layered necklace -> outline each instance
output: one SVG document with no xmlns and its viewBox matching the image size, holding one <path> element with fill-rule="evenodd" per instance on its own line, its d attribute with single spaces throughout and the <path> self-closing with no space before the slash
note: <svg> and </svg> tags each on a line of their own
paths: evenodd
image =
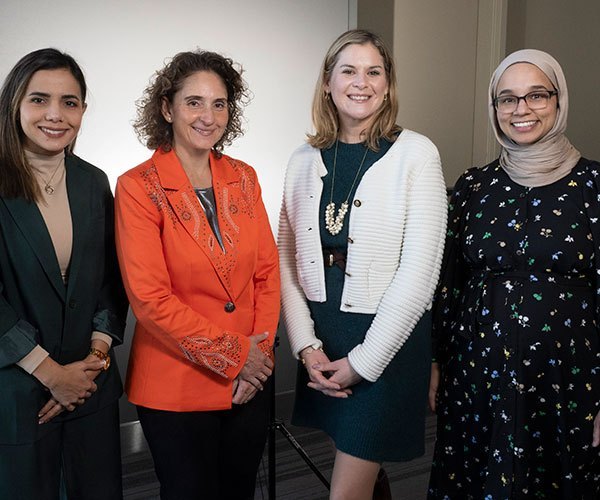
<svg viewBox="0 0 600 500">
<path fill-rule="evenodd" d="M 368 152 L 368 148 L 365 144 L 365 151 L 347 196 L 341 204 L 335 216 L 335 204 L 333 201 L 333 194 L 335 181 L 337 160 L 337 156 L 339 140 L 336 141 L 333 164 L 330 197 L 330 201 L 326 207 L 325 212 L 325 226 L 331 235 L 337 235 L 343 229 L 344 219 L 348 210 L 348 204 L 349 198 L 358 179 Z"/>
</svg>

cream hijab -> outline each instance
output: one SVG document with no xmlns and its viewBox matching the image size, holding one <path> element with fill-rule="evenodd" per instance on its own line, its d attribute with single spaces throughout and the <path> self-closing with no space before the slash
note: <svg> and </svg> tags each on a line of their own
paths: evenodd
<svg viewBox="0 0 600 500">
<path fill-rule="evenodd" d="M 572 145 L 564 134 L 567 125 L 568 105 L 568 94 L 566 82 L 562 69 L 557 61 L 551 56 L 545 52 L 533 49 L 526 49 L 514 52 L 505 58 L 496 69 L 492 76 L 489 88 L 489 115 L 496 137 L 502 148 L 500 159 L 500 164 L 514 182 L 529 187 L 536 187 L 548 185 L 560 179 L 569 173 L 578 161 L 581 155 Z M 493 102 L 496 95 L 498 83 L 503 73 L 509 66 L 521 62 L 533 64 L 546 74 L 558 92 L 558 106 L 556 120 L 551 130 L 535 143 L 528 145 L 519 145 L 506 136 L 499 127 Z"/>
</svg>

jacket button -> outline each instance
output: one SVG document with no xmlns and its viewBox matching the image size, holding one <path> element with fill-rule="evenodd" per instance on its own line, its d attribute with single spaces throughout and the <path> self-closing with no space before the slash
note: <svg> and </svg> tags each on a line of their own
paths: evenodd
<svg viewBox="0 0 600 500">
<path fill-rule="evenodd" d="M 356 198 L 353 203 L 355 207 L 360 207 L 361 205 L 361 201 L 357 199 Z"/>
<path fill-rule="evenodd" d="M 75 309 L 77 304 L 77 301 L 75 299 L 71 299 L 69 302 L 69 306 L 71 309 Z"/>
<path fill-rule="evenodd" d="M 227 302 L 224 307 L 225 312 L 230 313 L 234 311 L 235 310 L 235 306 L 233 302 Z"/>
</svg>

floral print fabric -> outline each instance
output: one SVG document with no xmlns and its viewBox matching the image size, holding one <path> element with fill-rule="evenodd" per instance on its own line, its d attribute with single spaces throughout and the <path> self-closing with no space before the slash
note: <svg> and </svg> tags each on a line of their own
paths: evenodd
<svg viewBox="0 0 600 500">
<path fill-rule="evenodd" d="M 481 169 L 470 169 L 458 181 L 451 201 L 446 255 L 434 311 L 434 353 L 443 373 L 438 395 L 438 431 L 428 498 L 451 499 L 561 498 L 565 499 L 600 498 L 600 450 L 591 447 L 594 418 L 600 408 L 600 347 L 597 310 L 600 231 L 600 164 L 582 158 L 569 175 L 548 186 L 529 188 L 514 183 L 496 162 Z"/>
</svg>

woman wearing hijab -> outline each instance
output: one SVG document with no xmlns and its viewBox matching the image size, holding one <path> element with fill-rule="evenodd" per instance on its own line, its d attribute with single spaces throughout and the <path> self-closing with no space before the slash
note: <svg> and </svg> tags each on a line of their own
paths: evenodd
<svg viewBox="0 0 600 500">
<path fill-rule="evenodd" d="M 429 493 L 430 498 L 560 498 L 564 499 L 599 498 L 600 464 L 598 448 L 600 441 L 600 345 L 598 333 L 600 254 L 600 164 L 583 158 L 565 136 L 568 110 L 568 92 L 561 66 L 549 54 L 536 50 L 522 50 L 509 55 L 494 72 L 489 89 L 490 119 L 502 148 L 501 157 L 483 168 L 470 169 L 457 181 L 450 205 L 449 226 L 442 275 L 434 308 L 434 358 L 429 402 L 438 413 L 438 430 Z"/>
</svg>

